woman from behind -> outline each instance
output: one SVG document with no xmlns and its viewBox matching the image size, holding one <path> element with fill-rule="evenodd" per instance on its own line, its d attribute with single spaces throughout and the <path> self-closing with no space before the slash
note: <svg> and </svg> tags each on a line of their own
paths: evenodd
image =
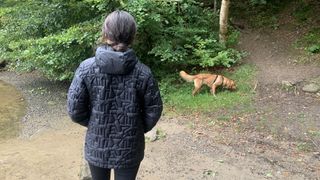
<svg viewBox="0 0 320 180">
<path fill-rule="evenodd" d="M 128 13 L 124 11 L 114 11 L 106 17 L 102 30 L 102 37 L 104 44 L 97 48 L 95 56 L 82 62 L 76 71 L 75 75 L 68 92 L 68 113 L 73 121 L 83 126 L 87 127 L 85 142 L 85 157 L 89 164 L 93 180 L 102 180 L 110 179 L 110 171 L 114 168 L 115 180 L 135 180 L 140 164 L 144 156 L 144 146 L 145 148 L 144 134 L 152 129 L 156 124 L 161 116 L 162 108 L 162 101 L 157 83 L 152 74 L 151 69 L 139 61 L 130 46 L 133 42 L 136 31 L 136 24 L 134 18 Z"/>
</svg>

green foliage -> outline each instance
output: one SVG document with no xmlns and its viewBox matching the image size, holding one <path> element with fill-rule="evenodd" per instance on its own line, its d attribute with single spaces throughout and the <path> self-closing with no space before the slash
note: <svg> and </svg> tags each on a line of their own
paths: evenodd
<svg viewBox="0 0 320 180">
<path fill-rule="evenodd" d="M 203 67 L 220 65 L 229 66 L 237 61 L 239 59 L 233 59 L 237 54 L 239 52 L 229 50 L 218 42 L 218 17 L 213 14 L 212 10 L 204 7 L 199 3 L 193 0 L 169 1 L 137 0 L 127 4 L 125 8 L 135 16 L 141 30 L 138 34 L 138 41 L 135 47 L 140 53 L 137 54 L 146 54 L 143 52 L 149 52 L 148 55 L 154 55 L 156 58 L 148 56 L 146 59 L 150 61 L 157 61 L 158 58 L 161 62 L 168 63 L 174 65 L 184 64 L 185 65 L 199 65 Z M 224 52 L 224 54 L 228 54 L 226 58 L 221 56 L 220 52 Z"/>
<path fill-rule="evenodd" d="M 316 7 L 319 6 L 316 1 L 311 1 L 297 0 L 294 11 L 292 13 L 293 17 L 300 23 L 313 23 L 311 22 L 315 19 L 318 19 L 319 21 L 319 17 L 314 15 L 318 14 L 317 13 L 319 8 Z"/>
<path fill-rule="evenodd" d="M 204 67 L 219 66 L 229 67 L 240 59 L 240 52 L 221 45 L 218 41 L 218 18 L 211 10 L 194 0 L 177 0 L 173 1 L 165 0 L 156 1 L 152 0 L 73 0 L 69 1 L 57 0 L 25 0 L 21 1 L 5 0 L 0 8 L 0 59 L 10 61 L 12 69 L 23 70 L 39 70 L 52 79 L 61 80 L 70 79 L 79 63 L 85 59 L 93 55 L 93 50 L 96 45 L 100 35 L 101 27 L 105 15 L 116 9 L 123 9 L 132 13 L 138 23 L 138 31 L 134 47 L 143 62 L 158 69 L 164 69 L 170 66 L 200 66 Z M 237 43 L 238 32 L 231 31 L 227 47 Z"/>
<path fill-rule="evenodd" d="M 267 4 L 267 0 L 250 0 L 250 3 L 253 5 L 266 5 Z"/>
<path fill-rule="evenodd" d="M 60 31 L 80 22 L 82 22 L 90 19 L 97 14 L 90 8 L 89 4 L 81 3 L 73 3 L 61 1 L 62 2 L 49 3 L 45 1 L 25 1 L 27 2 L 18 3 L 14 6 L 5 8 L 1 8 L 0 14 L 1 16 L 1 23 L 2 31 L 6 33 L 9 40 L 15 40 L 15 38 L 23 39 L 32 38 L 43 37 Z"/>
<path fill-rule="evenodd" d="M 97 13 L 102 14 L 107 14 L 115 10 L 120 7 L 123 2 L 122 0 L 81 0 L 90 4 L 92 9 L 94 9 Z"/>
<path fill-rule="evenodd" d="M 311 152 L 313 149 L 313 144 L 310 142 L 300 142 L 296 145 L 298 150 L 304 152 Z"/>
<path fill-rule="evenodd" d="M 234 1 L 231 5 L 231 12 L 230 10 L 231 16 L 232 16 L 236 18 L 241 17 L 247 20 L 248 20 L 249 25 L 256 28 L 262 28 L 269 27 L 275 29 L 277 29 L 279 25 L 278 24 L 278 16 L 281 11 L 282 10 L 289 4 L 293 1 L 285 0 L 281 1 L 275 0 L 255 0 L 243 1 L 237 0 L 239 1 Z"/>
<path fill-rule="evenodd" d="M 320 51 L 320 45 L 313 45 L 309 47 L 308 46 L 307 51 L 308 51 L 312 53 L 319 53 Z"/>
<path fill-rule="evenodd" d="M 320 29 L 317 22 L 319 22 L 320 18 L 317 14 L 319 10 L 320 6 L 319 2 L 315 0 L 307 1 L 301 0 L 297 0 L 295 6 L 295 8 L 292 14 L 294 16 L 298 23 L 308 27 L 309 31 L 301 38 L 297 41 L 295 45 L 296 47 L 305 49 L 308 52 L 312 54 L 320 53 Z"/>
<path fill-rule="evenodd" d="M 296 45 L 298 46 L 296 47 L 305 47 L 306 51 L 310 52 L 311 53 L 320 53 L 320 28 L 313 28 L 315 29 L 311 29 L 307 34 L 297 41 Z"/>
<path fill-rule="evenodd" d="M 48 77 L 57 80 L 63 80 L 72 78 L 75 69 L 81 61 L 93 54 L 92 49 L 98 37 L 101 24 L 99 21 L 100 17 L 94 19 L 97 15 L 95 10 L 88 2 L 60 1 L 24 1 L 4 8 L 0 8 L 0 26 L 2 27 L 0 31 L 0 58 L 11 61 L 11 68 L 19 70 L 32 70 L 36 69 L 41 71 Z"/>
<path fill-rule="evenodd" d="M 71 27 L 63 32 L 34 40 L 26 40 L 10 43 L 9 46 L 12 52 L 3 55 L 1 56 L 17 58 L 16 64 L 13 64 L 15 68 L 26 70 L 36 68 L 45 74 L 47 77 L 58 80 L 63 80 L 72 78 L 74 69 L 77 67 L 84 57 L 90 57 L 93 53 L 92 47 L 99 35 L 96 31 L 98 23 L 93 23 L 91 20 Z"/>
</svg>

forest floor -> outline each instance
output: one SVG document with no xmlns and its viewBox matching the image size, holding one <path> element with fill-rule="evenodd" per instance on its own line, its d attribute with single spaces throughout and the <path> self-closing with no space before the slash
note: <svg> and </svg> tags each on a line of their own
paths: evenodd
<svg viewBox="0 0 320 180">
<path fill-rule="evenodd" d="M 305 92 L 301 90 L 302 86 L 314 80 L 319 82 L 320 72 L 320 66 L 316 64 L 301 63 L 302 53 L 291 46 L 301 32 L 284 21 L 277 30 L 246 31 L 241 34 L 239 48 L 249 53 L 244 62 L 255 65 L 257 69 L 257 76 L 254 88 L 256 95 L 253 103 L 254 111 L 235 117 L 230 121 L 221 124 L 214 124 L 209 127 L 196 116 L 182 116 L 176 117 L 164 115 L 156 127 L 164 136 L 153 142 L 147 142 L 145 156 L 138 174 L 138 179 L 145 180 L 164 180 L 231 179 L 243 180 L 272 179 L 288 179 L 292 180 L 307 179 L 320 179 L 320 95 Z M 66 113 L 66 92 L 69 84 L 51 82 L 34 73 L 20 74 L 4 71 L 0 75 L 0 80 L 11 84 L 21 91 L 28 105 L 26 114 L 23 118 L 19 137 L 0 141 L 0 179 L 8 180 L 28 179 L 77 180 L 82 162 L 82 154 L 85 129 L 71 122 Z M 283 86 L 285 81 L 290 82 L 292 86 Z"/>
</svg>

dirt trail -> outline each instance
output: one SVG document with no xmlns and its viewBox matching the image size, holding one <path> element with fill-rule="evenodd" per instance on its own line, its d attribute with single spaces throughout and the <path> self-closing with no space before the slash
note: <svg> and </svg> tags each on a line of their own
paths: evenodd
<svg viewBox="0 0 320 180">
<path fill-rule="evenodd" d="M 295 35 L 295 33 L 284 29 L 285 30 L 280 30 L 268 32 L 259 32 L 249 31 L 242 34 L 241 43 L 240 48 L 246 51 L 250 54 L 247 59 L 247 61 L 254 64 L 259 68 L 258 79 L 260 85 L 281 84 L 281 81 L 284 80 L 294 82 L 300 82 L 320 75 L 320 68 L 316 66 L 312 65 L 307 65 L 297 64 L 299 56 L 299 50 L 293 48 L 292 45 L 296 38 L 290 37 Z"/>
<path fill-rule="evenodd" d="M 303 92 L 302 87 L 314 80 L 319 81 L 320 73 L 320 67 L 313 64 L 305 65 L 297 63 L 298 59 L 301 58 L 301 52 L 292 46 L 297 37 L 291 37 L 299 35 L 294 31 L 286 29 L 280 29 L 266 32 L 252 32 L 243 34 L 241 42 L 241 48 L 246 51 L 250 52 L 250 56 L 247 58 L 247 62 L 255 64 L 259 71 L 257 79 L 257 96 L 256 105 L 260 118 L 268 119 L 271 124 L 275 124 L 273 131 L 277 134 L 281 134 L 288 137 L 293 137 L 297 139 L 305 139 L 301 136 L 309 130 L 315 131 L 319 131 L 320 127 L 320 112 L 319 110 L 320 106 L 319 95 Z M 292 83 L 293 87 L 287 87 L 282 83 L 286 81 Z"/>
<path fill-rule="evenodd" d="M 209 138 L 192 131 L 187 127 L 180 125 L 176 120 L 170 119 L 161 121 L 158 126 L 162 131 L 166 132 L 166 138 L 151 143 L 147 143 L 146 154 L 137 179 L 146 180 L 166 180 L 179 179 L 183 180 L 190 179 L 238 179 L 249 180 L 264 179 L 272 174 L 275 177 L 289 177 L 295 179 L 304 179 L 302 175 L 298 174 L 294 175 L 289 172 L 279 170 L 275 171 L 271 164 L 264 162 L 263 158 L 255 157 L 251 157 L 245 154 L 241 153 L 230 147 L 217 144 Z M 0 179 L 9 180 L 28 179 L 32 180 L 37 179 L 50 179 L 54 180 L 75 179 L 79 179 L 78 174 L 80 169 L 81 159 L 82 142 L 85 130 L 75 125 L 71 124 L 67 127 L 60 130 L 45 130 L 28 140 L 24 139 L 14 139 L 0 144 Z"/>
<path fill-rule="evenodd" d="M 320 130 L 319 116 L 319 99 L 312 94 L 303 93 L 299 87 L 308 79 L 320 75 L 320 68 L 312 66 L 295 65 L 294 61 L 296 57 L 289 46 L 291 42 L 285 41 L 283 39 L 292 39 L 273 32 L 265 33 L 250 32 L 242 35 L 240 47 L 250 53 L 246 61 L 257 65 L 258 73 L 257 99 L 255 103 L 256 113 L 243 117 L 239 117 L 239 121 L 244 124 L 247 131 L 236 131 L 232 126 L 218 127 L 214 130 L 200 125 L 190 128 L 187 123 L 194 119 L 180 117 L 172 119 L 164 116 L 156 127 L 166 133 L 166 137 L 153 142 L 148 142 L 146 148 L 146 154 L 137 177 L 141 180 L 162 180 L 235 179 L 239 180 L 276 179 L 320 179 L 320 155 L 315 154 L 314 150 L 305 152 L 296 150 L 299 142 L 311 142 L 303 135 L 310 130 Z M 19 137 L 5 141 L 0 141 L 0 179 L 7 180 L 16 180 L 20 179 L 33 180 L 57 180 L 61 179 L 77 180 L 80 168 L 82 147 L 85 129 L 72 123 L 65 111 L 65 96 L 68 85 L 51 82 L 33 74 L 18 75 L 10 72 L 0 72 L 0 79 L 14 85 L 23 92 L 29 105 L 28 112 L 22 123 L 23 129 Z M 281 80 L 296 82 L 298 94 L 281 89 Z M 280 33 L 292 35 L 292 31 L 281 30 Z"/>
<path fill-rule="evenodd" d="M 250 53 L 245 62 L 256 65 L 258 72 L 256 88 L 256 99 L 254 104 L 256 112 L 248 116 L 246 120 L 246 128 L 255 131 L 248 135 L 248 139 L 254 143 L 259 144 L 268 148 L 261 156 L 275 165 L 291 172 L 306 174 L 306 179 L 320 179 L 320 140 L 318 135 L 311 134 L 314 132 L 320 132 L 320 99 L 319 95 L 302 91 L 303 86 L 320 77 L 320 67 L 314 64 L 299 64 L 299 58 L 305 56 L 302 51 L 295 49 L 292 45 L 299 35 L 299 30 L 287 28 L 288 26 L 285 24 L 277 30 L 270 30 L 258 32 L 250 32 L 242 34 L 240 48 Z M 283 83 L 286 81 L 294 85 L 287 88 Z"/>
</svg>

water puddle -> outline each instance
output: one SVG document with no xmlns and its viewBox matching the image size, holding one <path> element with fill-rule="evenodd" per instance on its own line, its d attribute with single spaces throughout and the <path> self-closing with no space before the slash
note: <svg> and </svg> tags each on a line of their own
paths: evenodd
<svg viewBox="0 0 320 180">
<path fill-rule="evenodd" d="M 2 140 L 14 137 L 18 135 L 20 128 L 20 121 L 26 111 L 26 103 L 20 91 L 19 91 L 14 87 L 11 85 L 0 80 L 0 140 Z"/>
</svg>

